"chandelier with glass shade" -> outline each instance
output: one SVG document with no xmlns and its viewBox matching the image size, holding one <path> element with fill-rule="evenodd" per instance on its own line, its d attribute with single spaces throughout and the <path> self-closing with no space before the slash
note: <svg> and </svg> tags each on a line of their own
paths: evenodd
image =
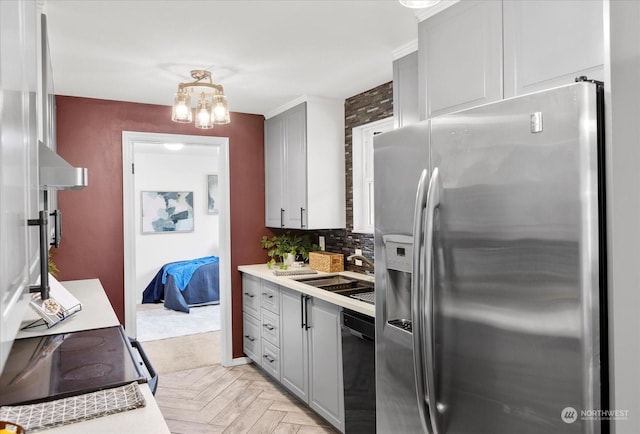
<svg viewBox="0 0 640 434">
<path fill-rule="evenodd" d="M 210 72 L 205 70 L 191 70 L 191 77 L 196 81 L 188 83 L 180 83 L 176 94 L 174 100 L 172 112 L 172 121 L 184 123 L 191 123 L 195 119 L 195 127 L 203 129 L 213 128 L 214 124 L 226 124 L 230 123 L 230 117 L 226 97 L 224 94 L 223 86 L 213 83 Z M 195 107 L 195 114 L 192 108 L 192 99 L 196 102 Z"/>
</svg>

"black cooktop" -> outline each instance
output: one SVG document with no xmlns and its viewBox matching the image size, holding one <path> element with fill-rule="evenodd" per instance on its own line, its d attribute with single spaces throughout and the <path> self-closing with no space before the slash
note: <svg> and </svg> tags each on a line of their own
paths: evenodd
<svg viewBox="0 0 640 434">
<path fill-rule="evenodd" d="M 121 326 L 112 327 L 15 340 L 0 379 L 0 405 L 12 405 L 42 402 L 119 386 L 136 381 L 141 383 L 146 381 L 146 377 L 134 359 L 131 346 Z"/>
</svg>

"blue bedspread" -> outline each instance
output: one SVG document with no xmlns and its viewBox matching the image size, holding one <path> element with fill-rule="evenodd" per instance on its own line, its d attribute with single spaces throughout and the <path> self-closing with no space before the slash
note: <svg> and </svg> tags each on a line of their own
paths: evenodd
<svg viewBox="0 0 640 434">
<path fill-rule="evenodd" d="M 210 256 L 187 261 L 181 261 L 165 264 L 156 274 L 144 291 L 142 303 L 158 303 L 164 300 L 164 306 L 171 309 L 189 313 L 189 305 L 204 304 L 213 304 L 219 302 L 219 257 Z"/>
</svg>

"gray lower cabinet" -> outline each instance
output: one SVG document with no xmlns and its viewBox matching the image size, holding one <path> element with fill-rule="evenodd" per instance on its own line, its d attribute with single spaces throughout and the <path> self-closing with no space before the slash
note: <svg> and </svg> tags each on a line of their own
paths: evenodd
<svg viewBox="0 0 640 434">
<path fill-rule="evenodd" d="M 344 432 L 344 409 L 340 321 L 340 307 L 281 287 L 281 374 L 282 384 L 338 429 Z"/>
<path fill-rule="evenodd" d="M 243 295 L 242 299 L 243 309 L 243 349 L 245 354 L 255 362 L 260 364 L 262 359 L 262 350 L 261 346 L 262 342 L 261 329 L 261 280 L 253 276 L 247 274 L 243 274 Z"/>
<path fill-rule="evenodd" d="M 264 370 L 338 429 L 344 432 L 344 401 L 343 386 L 340 307 L 275 284 L 248 274 L 243 274 L 243 352 Z"/>
<path fill-rule="evenodd" d="M 256 363 L 260 363 L 261 359 L 261 340 L 259 320 L 245 312 L 243 315 L 243 347 L 244 353 Z"/>
<path fill-rule="evenodd" d="M 279 315 L 280 301 L 280 293 L 277 285 L 247 274 L 243 274 L 243 352 L 277 380 L 280 381 L 280 319 Z"/>
</svg>

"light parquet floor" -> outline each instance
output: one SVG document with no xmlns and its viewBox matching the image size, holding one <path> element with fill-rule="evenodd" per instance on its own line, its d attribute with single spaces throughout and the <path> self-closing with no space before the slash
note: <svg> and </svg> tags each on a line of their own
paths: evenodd
<svg viewBox="0 0 640 434">
<path fill-rule="evenodd" d="M 155 396 L 164 417 L 172 433 L 179 434 L 248 433 L 274 433 L 278 434 L 291 433 L 338 433 L 330 425 L 290 394 L 268 379 L 266 375 L 253 365 L 244 365 L 227 368 L 218 364 L 160 375 L 158 388 Z"/>
</svg>

